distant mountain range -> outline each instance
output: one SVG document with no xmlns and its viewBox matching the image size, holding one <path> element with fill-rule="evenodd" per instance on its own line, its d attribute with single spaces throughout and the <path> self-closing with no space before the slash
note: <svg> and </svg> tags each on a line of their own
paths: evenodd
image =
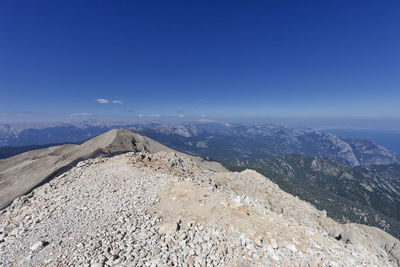
<svg viewBox="0 0 400 267">
<path fill-rule="evenodd" d="M 298 154 L 324 157 L 334 159 L 351 166 L 378 164 L 389 164 L 400 163 L 396 154 L 370 141 L 361 139 L 343 139 L 329 133 L 323 133 L 307 128 L 288 128 L 281 126 L 269 124 L 254 125 L 240 124 L 230 124 L 208 123 L 198 124 L 187 123 L 189 124 L 171 126 L 165 125 L 154 127 L 131 127 L 130 129 L 152 138 L 166 145 L 185 152 L 211 157 L 222 162 L 228 162 L 239 159 L 254 159 L 275 156 L 283 156 L 287 154 Z"/>
<path fill-rule="evenodd" d="M 210 122 L 188 122 L 174 125 L 157 123 L 127 124 L 87 122 L 78 124 L 60 124 L 53 126 L 32 128 L 18 128 L 6 124 L 0 125 L 0 146 L 9 146 L 0 153 L 3 158 L 21 151 L 21 148 L 13 149 L 13 147 L 67 143 L 80 143 L 114 128 L 125 128 L 149 137 L 175 149 L 180 151 L 205 157 L 211 157 L 221 162 L 230 162 L 235 160 L 282 156 L 289 154 L 298 154 L 324 157 L 334 159 L 351 166 L 379 164 L 392 164 L 400 162 L 396 154 L 370 141 L 361 139 L 344 139 L 329 133 L 324 133 L 307 128 L 291 128 L 270 124 L 234 124 Z M 26 147 L 27 152 L 31 147 Z"/>
</svg>

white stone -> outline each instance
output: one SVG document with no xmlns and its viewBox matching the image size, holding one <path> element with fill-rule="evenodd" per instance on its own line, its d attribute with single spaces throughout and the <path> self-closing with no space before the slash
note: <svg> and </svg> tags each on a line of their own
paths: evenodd
<svg viewBox="0 0 400 267">
<path fill-rule="evenodd" d="M 294 253 L 298 251 L 297 250 L 295 246 L 296 245 L 291 244 L 286 247 Z"/>
<path fill-rule="evenodd" d="M 35 251 L 42 247 L 44 244 L 44 242 L 43 241 L 39 241 L 35 243 L 30 247 L 31 252 L 32 251 Z"/>
</svg>

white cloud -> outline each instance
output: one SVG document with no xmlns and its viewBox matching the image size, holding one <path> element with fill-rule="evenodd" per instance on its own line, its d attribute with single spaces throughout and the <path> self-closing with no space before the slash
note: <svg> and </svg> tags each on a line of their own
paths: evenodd
<svg viewBox="0 0 400 267">
<path fill-rule="evenodd" d="M 180 117 L 184 117 L 186 115 L 182 114 L 177 115 Z"/>
<path fill-rule="evenodd" d="M 204 114 L 202 114 L 201 117 L 204 118 L 207 116 Z"/>
<path fill-rule="evenodd" d="M 102 104 L 106 104 L 110 103 L 115 104 L 123 104 L 123 101 L 121 100 L 111 100 L 113 101 L 103 98 L 99 98 L 94 100 L 97 101 L 95 102 Z"/>
<path fill-rule="evenodd" d="M 144 117 L 144 115 L 143 114 L 139 114 L 138 117 Z"/>
<path fill-rule="evenodd" d="M 67 116 L 72 117 L 85 116 L 89 116 L 93 114 L 90 113 L 72 113 L 68 114 L 64 114 Z"/>
<path fill-rule="evenodd" d="M 97 102 L 101 104 L 106 104 L 110 102 L 109 100 L 103 98 L 99 98 L 95 100 L 97 101 L 95 102 Z"/>
</svg>

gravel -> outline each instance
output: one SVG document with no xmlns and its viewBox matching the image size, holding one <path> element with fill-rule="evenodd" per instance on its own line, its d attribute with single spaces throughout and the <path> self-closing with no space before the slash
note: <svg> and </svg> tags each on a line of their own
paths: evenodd
<svg viewBox="0 0 400 267">
<path fill-rule="evenodd" d="M 123 154 L 109 158 L 97 158 L 80 162 L 77 166 L 30 193 L 17 199 L 8 207 L 0 212 L 0 266 L 188 266 L 263 266 L 268 265 L 291 266 L 397 266 L 397 262 L 388 253 L 375 247 L 340 242 L 329 235 L 327 225 L 340 226 L 328 218 L 318 217 L 322 213 L 308 204 L 283 192 L 268 180 L 255 172 L 247 171 L 240 173 L 217 173 L 202 168 L 189 159 L 170 153 L 149 154 L 140 152 Z"/>
</svg>

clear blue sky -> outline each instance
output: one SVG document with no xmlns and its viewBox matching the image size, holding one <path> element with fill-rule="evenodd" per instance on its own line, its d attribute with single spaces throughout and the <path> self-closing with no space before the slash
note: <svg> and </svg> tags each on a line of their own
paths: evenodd
<svg viewBox="0 0 400 267">
<path fill-rule="evenodd" d="M 364 1 L 303 1 L 299 0 L 287 1 L 157 1 L 3 1 L 0 6 L 0 121 L 20 117 L 28 119 L 39 118 L 43 119 L 77 117 L 116 118 L 144 115 L 209 117 L 283 117 L 400 118 L 400 0 Z"/>
</svg>

